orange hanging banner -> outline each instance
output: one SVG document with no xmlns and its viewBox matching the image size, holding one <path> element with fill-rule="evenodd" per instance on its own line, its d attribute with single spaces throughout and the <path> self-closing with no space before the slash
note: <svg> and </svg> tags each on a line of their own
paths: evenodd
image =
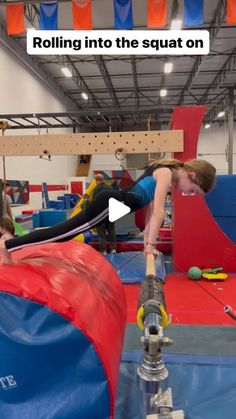
<svg viewBox="0 0 236 419">
<path fill-rule="evenodd" d="M 147 0 L 147 27 L 152 28 L 164 27 L 166 25 L 167 21 L 167 0 Z"/>
<path fill-rule="evenodd" d="M 15 3 L 11 4 L 6 4 L 6 11 L 7 31 L 8 35 L 10 36 L 22 34 L 25 32 L 24 17 L 24 3 Z"/>
<path fill-rule="evenodd" d="M 75 30 L 89 30 L 93 29 L 92 18 L 92 0 L 73 0 L 72 3 L 73 28 Z"/>
<path fill-rule="evenodd" d="M 226 23 L 229 24 L 236 24 L 236 0 L 227 0 L 227 4 L 226 19 Z"/>
</svg>

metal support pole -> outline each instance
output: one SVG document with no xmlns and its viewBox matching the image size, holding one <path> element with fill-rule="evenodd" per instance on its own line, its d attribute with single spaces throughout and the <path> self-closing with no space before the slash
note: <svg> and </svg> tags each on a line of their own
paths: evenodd
<svg viewBox="0 0 236 419">
<path fill-rule="evenodd" d="M 232 88 L 230 89 L 229 90 L 229 102 L 228 121 L 228 174 L 232 174 L 233 172 L 233 140 L 234 120 L 234 89 Z"/>
</svg>

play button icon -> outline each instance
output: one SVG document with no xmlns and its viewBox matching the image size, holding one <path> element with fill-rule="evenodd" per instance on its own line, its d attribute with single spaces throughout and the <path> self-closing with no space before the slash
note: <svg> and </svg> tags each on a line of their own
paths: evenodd
<svg viewBox="0 0 236 419">
<path fill-rule="evenodd" d="M 113 198 L 110 198 L 109 201 L 109 215 L 108 217 L 110 222 L 113 222 L 124 216 L 130 212 L 131 210 L 128 206 L 117 200 Z"/>
</svg>

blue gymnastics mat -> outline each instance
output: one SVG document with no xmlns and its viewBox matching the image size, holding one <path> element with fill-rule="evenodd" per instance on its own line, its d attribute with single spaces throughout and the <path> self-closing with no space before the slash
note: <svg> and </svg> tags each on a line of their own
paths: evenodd
<svg viewBox="0 0 236 419">
<path fill-rule="evenodd" d="M 172 390 L 173 402 L 174 410 L 184 409 L 185 419 L 235 419 L 236 415 L 235 411 L 236 403 L 236 356 L 208 356 L 176 355 L 164 354 L 163 358 L 169 373 L 168 377 L 163 383 L 164 389 L 170 386 Z M 115 419 L 143 419 L 141 402 L 142 398 L 137 383 L 137 368 L 143 355 L 139 352 L 124 353 L 120 369 L 119 383 L 116 404 Z"/>
<path fill-rule="evenodd" d="M 236 175 L 231 175 L 217 175 L 216 180 L 216 184 L 213 190 L 208 194 L 205 197 L 206 202 L 215 220 L 220 227 L 233 243 L 236 243 Z"/>
<path fill-rule="evenodd" d="M 123 253 L 111 254 L 106 255 L 106 259 L 111 263 L 116 270 L 120 278 L 122 283 L 127 284 L 136 284 L 141 282 L 145 278 L 146 264 L 145 258 L 142 252 L 137 252 L 127 252 Z M 156 274 L 158 278 L 164 281 L 166 273 L 164 258 L 162 255 L 156 259 Z"/>
</svg>

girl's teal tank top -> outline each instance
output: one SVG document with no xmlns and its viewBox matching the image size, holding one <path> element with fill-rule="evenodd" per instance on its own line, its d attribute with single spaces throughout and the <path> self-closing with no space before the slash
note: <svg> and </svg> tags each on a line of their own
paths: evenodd
<svg viewBox="0 0 236 419">
<path fill-rule="evenodd" d="M 145 206 L 152 202 L 154 198 L 155 190 L 156 186 L 156 182 L 153 176 L 145 176 L 145 177 L 141 179 L 136 183 L 134 185 L 131 189 L 129 193 L 135 194 L 135 198 L 140 206 Z"/>
</svg>

